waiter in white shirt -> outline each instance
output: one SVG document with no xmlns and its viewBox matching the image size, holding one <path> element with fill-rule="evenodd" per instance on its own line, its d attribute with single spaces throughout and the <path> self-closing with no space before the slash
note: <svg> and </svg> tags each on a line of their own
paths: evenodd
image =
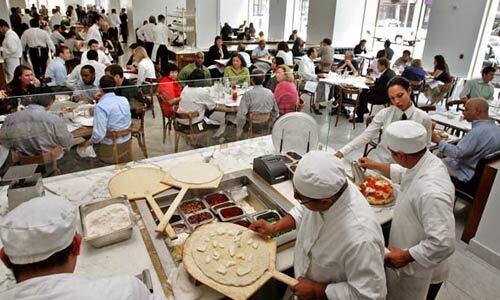
<svg viewBox="0 0 500 300">
<path fill-rule="evenodd" d="M 369 300 L 386 299 L 386 286 L 383 257 L 384 253 L 384 243 L 381 229 L 370 206 L 354 184 L 347 180 L 340 160 L 331 154 L 323 151 L 310 151 L 300 160 L 293 178 L 295 198 L 301 203 L 291 210 L 287 216 L 273 224 L 260 220 L 252 224 L 249 228 L 265 236 L 297 228 L 298 232 L 295 246 L 294 261 L 294 271 L 299 283 L 292 288 L 295 295 L 302 299 L 362 299 Z"/>
<path fill-rule="evenodd" d="M 62 17 L 60 13 L 57 9 L 52 9 L 52 14 L 53 14 L 51 18 L 50 19 L 50 28 L 53 29 L 57 25 L 61 25 L 62 19 Z"/>
<path fill-rule="evenodd" d="M 410 98 L 412 91 L 409 81 L 402 77 L 396 76 L 390 80 L 387 86 L 388 95 L 392 105 L 381 110 L 374 116 L 372 121 L 368 127 L 359 135 L 346 145 L 339 150 L 336 154 L 337 157 L 341 158 L 350 153 L 354 150 L 364 146 L 371 141 L 379 136 L 382 129 L 386 127 L 393 122 L 401 120 L 412 120 L 423 125 L 426 129 L 427 133 L 427 140 L 430 144 L 432 133 L 432 121 L 429 115 L 422 110 L 414 106 Z M 373 150 L 369 152 L 369 157 L 377 161 L 387 163 L 394 163 L 394 161 L 384 139 L 384 136 L 382 136 L 377 147 Z"/>
<path fill-rule="evenodd" d="M 121 24 L 121 22 L 119 16 L 116 11 L 117 10 L 113 8 L 111 11 L 111 15 L 110 13 L 108 20 L 109 20 L 109 30 L 111 31 L 111 35 L 117 39 L 118 39 L 119 32 L 118 29 Z"/>
<path fill-rule="evenodd" d="M 324 94 L 326 90 L 326 84 L 323 82 L 319 82 L 319 78 L 325 77 L 324 73 L 316 75 L 314 61 L 317 57 L 317 53 L 316 49 L 311 47 L 306 51 L 306 55 L 302 56 L 300 61 L 298 63 L 298 73 L 305 83 L 307 82 L 314 82 L 314 84 L 307 84 L 312 88 L 308 89 L 306 83 L 303 88 L 305 88 L 310 92 L 314 92 L 317 94 L 322 93 Z M 323 114 L 319 111 L 319 102 L 317 101 L 318 97 L 315 97 L 314 106 L 313 112 L 317 115 Z"/>
<path fill-rule="evenodd" d="M 61 300 L 88 299 L 105 299 L 109 300 L 134 299 L 142 300 L 165 299 L 161 296 L 151 294 L 144 284 L 133 276 L 118 276 L 94 280 L 82 275 L 73 274 L 81 248 L 81 236 L 76 230 L 78 219 L 75 206 L 65 198 L 53 195 L 34 198 L 18 206 L 8 213 L 0 224 L 0 237 L 3 247 L 0 251 L 0 257 L 8 268 L 12 270 L 16 279 L 17 283 L 14 287 L 0 294 L 0 298 L 6 300 L 21 300 L 25 299 L 38 300 L 46 299 Z"/>
<path fill-rule="evenodd" d="M 168 63 L 168 56 L 167 45 L 168 41 L 169 29 L 165 24 L 165 15 L 158 15 L 158 24 L 154 28 L 154 46 L 152 52 L 151 58 L 156 64 L 160 63 L 163 68 L 160 69 L 165 70 Z"/>
<path fill-rule="evenodd" d="M 20 39 L 16 33 L 11 29 L 8 23 L 4 20 L 0 18 L 0 30 L 4 35 L 4 39 L 2 43 L 3 51 L 3 58 L 5 62 L 5 71 L 6 81 L 10 82 L 13 78 L 14 71 L 19 64 L 20 66 L 20 60 L 22 56 L 22 45 Z"/>
<path fill-rule="evenodd" d="M 156 24 L 156 19 L 154 16 L 150 16 L 147 23 L 138 29 L 137 32 L 138 39 L 141 40 L 144 44 L 146 50 L 149 57 L 151 57 L 152 52 L 154 45 L 154 32 Z"/>
<path fill-rule="evenodd" d="M 104 17 L 96 13 L 94 13 L 92 17 L 93 21 L 93 25 L 89 28 L 85 37 L 84 43 L 87 45 L 89 41 L 93 39 L 97 41 L 98 41 L 100 49 L 104 47 L 104 45 L 102 37 L 100 30 L 101 26 L 105 23 Z"/>
<path fill-rule="evenodd" d="M 384 128 L 384 136 L 389 150 L 396 164 L 386 164 L 372 161 L 366 158 L 360 159 L 360 166 L 381 171 L 386 177 L 390 177 L 393 182 L 399 183 L 401 189 L 397 196 L 389 238 L 389 252 L 385 256 L 385 263 L 392 267 L 387 269 L 388 299 L 393 300 L 413 300 L 434 299 L 438 292 L 442 282 L 447 279 L 449 268 L 449 258 L 455 250 L 455 224 L 453 212 L 455 190 L 445 166 L 440 159 L 427 150 L 427 131 L 421 124 L 408 120 L 394 122 Z"/>
<path fill-rule="evenodd" d="M 47 61 L 49 57 L 49 51 L 55 52 L 55 47 L 50 37 L 49 33 L 41 28 L 42 24 L 36 19 L 34 17 L 30 22 L 32 27 L 28 29 L 22 34 L 21 39 L 22 49 L 24 50 L 28 47 L 28 52 L 35 76 L 39 79 L 45 73 L 47 65 Z"/>
</svg>

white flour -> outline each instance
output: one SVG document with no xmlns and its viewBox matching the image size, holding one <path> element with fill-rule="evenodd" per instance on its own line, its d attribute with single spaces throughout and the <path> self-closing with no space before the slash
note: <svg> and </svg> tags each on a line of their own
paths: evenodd
<svg viewBox="0 0 500 300">
<path fill-rule="evenodd" d="M 131 224 L 130 215 L 129 211 L 126 205 L 122 204 L 116 203 L 107 206 L 101 209 L 96 210 L 88 214 L 85 219 L 85 224 L 87 231 L 88 237 L 92 237 L 99 236 L 110 233 L 117 230 L 127 227 Z"/>
</svg>

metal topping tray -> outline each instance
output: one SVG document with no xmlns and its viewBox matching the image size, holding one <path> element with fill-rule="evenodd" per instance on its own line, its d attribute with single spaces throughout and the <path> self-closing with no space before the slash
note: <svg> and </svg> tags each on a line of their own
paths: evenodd
<svg viewBox="0 0 500 300">
<path fill-rule="evenodd" d="M 210 210 L 207 209 L 188 215 L 185 216 L 187 222 L 193 230 L 197 227 L 207 223 L 209 223 L 215 220 L 216 219 L 214 215 Z"/>
<path fill-rule="evenodd" d="M 133 217 L 128 199 L 126 196 L 120 196 L 122 197 L 113 198 L 90 203 L 80 205 L 79 208 L 80 218 L 82 229 L 82 235 L 85 241 L 97 248 L 102 247 L 129 239 L 132 234 L 134 223 L 135 218 Z M 108 233 L 104 235 L 93 237 L 88 237 L 88 231 L 85 224 L 85 220 L 88 214 L 92 212 L 103 208 L 112 204 L 117 204 L 115 203 L 123 204 L 126 206 L 129 212 L 130 220 L 130 225 L 124 228 Z"/>
</svg>

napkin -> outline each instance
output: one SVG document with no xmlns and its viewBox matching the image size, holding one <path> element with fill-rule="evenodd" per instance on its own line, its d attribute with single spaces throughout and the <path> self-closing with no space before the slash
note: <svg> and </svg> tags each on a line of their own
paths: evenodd
<svg viewBox="0 0 500 300">
<path fill-rule="evenodd" d="M 78 155 L 83 158 L 88 157 L 92 157 L 92 158 L 96 157 L 96 154 L 94 150 L 93 146 L 89 146 L 87 147 L 77 147 L 77 151 L 76 149 Z"/>
</svg>

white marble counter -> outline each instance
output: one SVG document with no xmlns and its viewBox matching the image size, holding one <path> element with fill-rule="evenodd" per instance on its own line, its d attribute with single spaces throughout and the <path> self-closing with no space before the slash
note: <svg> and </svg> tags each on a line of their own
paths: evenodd
<svg viewBox="0 0 500 300">
<path fill-rule="evenodd" d="M 130 240 L 99 249 L 93 248 L 89 245 L 84 244 L 83 249 L 78 261 L 76 272 L 95 278 L 110 276 L 118 274 L 137 274 L 146 268 L 150 269 L 153 276 L 153 284 L 156 291 L 161 290 L 160 283 L 156 275 L 138 228 L 136 227 Z M 181 161 L 208 161 L 219 166 L 224 173 L 228 173 L 252 167 L 253 158 L 275 152 L 270 135 L 236 142 L 224 145 L 220 145 L 147 159 L 130 163 L 125 167 L 149 166 L 167 170 Z M 66 197 L 77 206 L 81 204 L 103 199 L 110 197 L 107 187 L 108 180 L 117 172 L 115 165 L 54 177 L 44 179 L 44 185 L 47 189 L 46 193 L 54 193 Z M 293 266 L 293 247 L 279 253 L 277 257 L 277 269 L 283 270 Z M 291 180 L 272 186 L 279 192 L 293 203 L 297 203 L 293 196 L 293 189 Z M 2 263 L 0 267 L 0 291 L 4 290 L 14 284 L 14 278 Z M 0 220 L 7 212 L 6 186 L 0 190 Z M 384 223 L 392 218 L 392 209 L 374 209 L 380 222 Z M 214 293 L 207 291 L 207 296 Z"/>
</svg>

